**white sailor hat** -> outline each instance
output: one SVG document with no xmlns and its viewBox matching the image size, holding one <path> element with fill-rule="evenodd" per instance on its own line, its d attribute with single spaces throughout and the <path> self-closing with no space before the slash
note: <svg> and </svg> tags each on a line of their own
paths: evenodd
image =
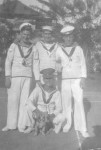
<svg viewBox="0 0 101 150">
<path fill-rule="evenodd" d="M 48 26 L 43 26 L 42 29 L 43 31 L 47 31 L 45 30 L 52 32 L 53 31 L 53 27 L 51 26 L 46 25 Z"/>
<path fill-rule="evenodd" d="M 72 33 L 75 28 L 74 26 L 68 25 L 66 26 L 64 26 L 60 32 L 64 34 L 67 34 L 68 35 Z"/>
<path fill-rule="evenodd" d="M 32 24 L 25 22 L 27 23 L 22 23 L 19 28 L 20 32 L 24 26 L 30 26 L 33 30 Z"/>
</svg>

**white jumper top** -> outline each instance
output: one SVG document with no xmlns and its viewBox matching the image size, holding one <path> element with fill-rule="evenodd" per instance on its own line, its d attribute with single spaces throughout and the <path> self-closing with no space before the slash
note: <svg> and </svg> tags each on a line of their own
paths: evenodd
<svg viewBox="0 0 101 150">
<path fill-rule="evenodd" d="M 56 60 L 60 62 L 61 62 L 62 68 L 62 78 L 64 79 L 68 78 L 66 79 L 71 78 L 79 78 L 83 77 L 86 78 L 87 76 L 86 65 L 84 56 L 82 48 L 79 46 L 75 46 L 75 49 L 71 57 L 68 57 L 64 52 L 62 49 L 63 48 L 59 48 L 57 52 L 56 53 Z M 69 55 L 73 47 L 67 47 L 63 49 L 65 50 L 65 52 Z"/>
<path fill-rule="evenodd" d="M 52 44 L 48 44 L 44 43 L 41 41 L 42 42 L 38 42 L 34 48 L 35 48 L 36 54 L 38 58 L 39 62 L 39 69 L 40 71 L 44 69 L 51 68 L 55 69 L 56 65 L 56 53 L 58 46 L 58 45 L 54 43 Z"/>
<path fill-rule="evenodd" d="M 59 91 L 57 90 L 55 90 L 50 93 L 46 92 L 42 87 L 37 86 L 33 91 L 30 96 L 26 104 L 33 112 L 37 107 L 40 111 L 44 112 L 48 112 L 48 114 L 52 114 L 52 113 L 56 115 L 57 115 L 62 111 L 61 96 Z"/>
<path fill-rule="evenodd" d="M 36 64 L 36 68 L 34 68 L 32 69 L 32 62 L 35 63 L 38 63 L 34 61 L 36 61 L 34 50 L 34 46 L 32 44 L 31 47 L 29 48 L 21 46 L 21 49 L 25 57 L 28 53 L 30 48 L 33 48 L 32 49 L 30 52 L 29 56 L 25 59 L 26 65 L 27 66 L 23 65 L 24 58 L 22 58 L 22 57 L 17 44 L 13 43 L 8 50 L 7 56 L 5 64 L 5 76 L 18 77 L 32 77 L 32 70 L 33 70 L 34 73 L 37 67 L 38 69 L 37 64 Z M 39 78 L 37 74 L 36 75 L 37 77 L 35 78 Z"/>
</svg>

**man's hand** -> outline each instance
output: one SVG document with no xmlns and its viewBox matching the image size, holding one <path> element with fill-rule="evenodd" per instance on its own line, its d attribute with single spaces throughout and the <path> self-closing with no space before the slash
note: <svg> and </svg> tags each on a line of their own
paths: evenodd
<svg viewBox="0 0 101 150">
<path fill-rule="evenodd" d="M 81 78 L 80 85 L 80 86 L 83 90 L 85 87 L 85 78 Z"/>
<path fill-rule="evenodd" d="M 9 89 L 11 86 L 11 78 L 12 77 L 8 76 L 6 77 L 5 78 L 5 87 Z"/>
</svg>

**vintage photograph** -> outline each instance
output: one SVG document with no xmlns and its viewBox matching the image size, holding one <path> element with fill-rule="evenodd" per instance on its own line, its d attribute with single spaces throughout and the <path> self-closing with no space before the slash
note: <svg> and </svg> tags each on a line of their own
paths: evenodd
<svg viewBox="0 0 101 150">
<path fill-rule="evenodd" d="M 101 0 L 0 0 L 0 150 L 101 150 Z"/>
</svg>

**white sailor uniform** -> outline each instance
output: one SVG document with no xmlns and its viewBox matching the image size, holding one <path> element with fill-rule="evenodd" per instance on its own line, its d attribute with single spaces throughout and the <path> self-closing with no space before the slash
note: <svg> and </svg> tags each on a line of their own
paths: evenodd
<svg viewBox="0 0 101 150">
<path fill-rule="evenodd" d="M 72 96 L 74 99 L 74 124 L 75 130 L 82 131 L 82 132 L 87 130 L 86 126 L 86 122 L 84 110 L 83 101 L 83 90 L 80 86 L 80 84 L 81 78 L 85 78 L 87 77 L 86 68 L 85 60 L 84 56 L 83 51 L 80 46 L 77 46 L 73 47 L 68 47 L 59 49 L 56 54 L 56 59 L 57 61 L 61 61 L 62 69 L 62 90 L 61 92 L 62 96 L 62 100 L 64 115 L 67 121 L 67 123 L 64 128 L 64 133 L 67 129 L 67 132 L 70 128 L 72 123 L 72 116 L 71 118 L 72 110 Z"/>
<path fill-rule="evenodd" d="M 63 118 L 62 111 L 61 96 L 59 91 L 57 90 L 55 90 L 50 93 L 46 92 L 42 87 L 38 85 L 33 91 L 28 99 L 28 101 L 26 103 L 25 112 L 26 112 L 23 118 L 23 124 L 22 122 L 23 128 L 26 128 L 26 126 L 33 127 L 34 125 L 34 123 L 33 112 L 37 109 L 42 112 L 47 112 L 49 114 L 54 114 L 55 116 L 54 120 L 53 118 L 53 122 L 56 126 L 58 125 L 62 125 L 63 121 L 64 121 Z"/>
<path fill-rule="evenodd" d="M 10 47 L 8 51 L 6 60 L 5 65 L 5 76 L 10 76 L 11 78 L 11 86 L 8 90 L 8 100 L 7 121 L 7 125 L 8 129 L 16 129 L 18 126 L 19 131 L 21 130 L 22 124 L 23 113 L 24 113 L 23 109 L 25 104 L 27 100 L 29 95 L 30 85 L 31 78 L 32 76 L 32 58 L 34 61 L 34 58 L 33 45 L 29 48 L 21 46 L 21 45 L 18 46 L 17 44 L 13 43 Z M 20 51 L 22 50 L 23 52 Z M 34 62 L 33 60 L 33 64 Z M 38 78 L 38 75 L 37 76 Z"/>
<path fill-rule="evenodd" d="M 56 52 L 58 48 L 58 44 L 54 43 L 50 44 L 47 44 L 42 41 L 39 42 L 38 41 L 35 47 L 33 48 L 35 48 L 34 52 L 35 50 L 37 60 L 36 61 L 34 64 L 34 68 L 38 68 L 37 67 L 39 63 L 39 69 L 36 69 L 35 73 L 35 77 L 38 75 L 36 74 L 40 74 L 40 71 L 48 68 L 52 68 L 55 69 L 56 67 Z"/>
</svg>

